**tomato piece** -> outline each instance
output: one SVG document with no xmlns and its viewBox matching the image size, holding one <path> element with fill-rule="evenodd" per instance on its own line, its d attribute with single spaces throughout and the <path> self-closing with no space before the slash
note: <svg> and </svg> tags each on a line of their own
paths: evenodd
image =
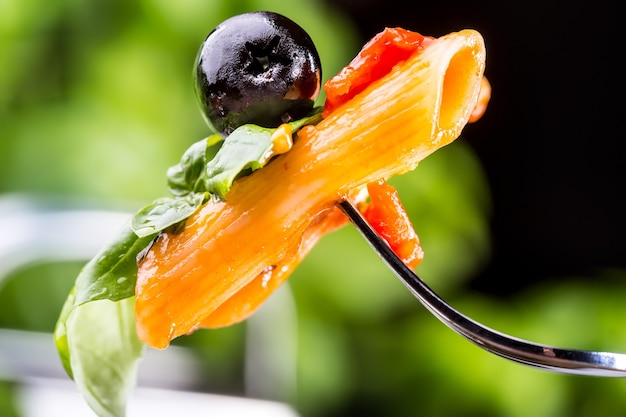
<svg viewBox="0 0 626 417">
<path fill-rule="evenodd" d="M 368 183 L 367 188 L 370 197 L 370 201 L 363 214 L 375 231 L 387 242 L 390 247 L 402 260 L 409 268 L 413 269 L 422 261 L 424 254 L 418 237 L 399 197 L 397 190 L 383 180 L 376 182 Z"/>
<path fill-rule="evenodd" d="M 389 73 L 395 65 L 407 59 L 417 51 L 428 44 L 432 39 L 415 32 L 399 28 L 386 28 L 374 37 L 366 44 L 355 58 L 335 76 L 327 81 L 324 85 L 326 93 L 326 99 L 323 116 L 327 116 L 340 106 L 365 89 L 369 85 Z"/>
</svg>

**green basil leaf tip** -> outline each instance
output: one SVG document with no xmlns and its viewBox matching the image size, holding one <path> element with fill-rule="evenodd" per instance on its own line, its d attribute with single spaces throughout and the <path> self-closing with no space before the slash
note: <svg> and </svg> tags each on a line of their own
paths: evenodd
<svg viewBox="0 0 626 417">
<path fill-rule="evenodd" d="M 190 193 L 183 197 L 158 199 L 135 214 L 132 220 L 132 229 L 137 236 L 141 238 L 148 236 L 153 236 L 169 227 L 181 222 L 185 220 L 195 212 L 208 197 L 205 193 Z"/>
<path fill-rule="evenodd" d="M 206 191 L 205 183 L 206 179 L 206 163 L 215 157 L 222 145 L 224 138 L 217 133 L 191 145 L 184 153 L 179 163 L 170 167 L 167 171 L 167 180 L 169 191 L 175 196 L 184 196 L 194 192 L 202 193 Z"/>
<path fill-rule="evenodd" d="M 69 354 L 69 360 L 73 378 L 79 391 L 93 411 L 100 417 L 125 417 L 127 402 L 136 383 L 138 362 L 143 353 L 144 345 L 138 340 L 135 329 L 134 304 L 134 296 L 119 301 L 99 300 L 74 307 L 70 312 L 65 323 L 66 331 L 65 341 Z"/>
<path fill-rule="evenodd" d="M 247 169 L 255 170 L 263 166 L 272 147 L 272 134 L 274 129 L 268 129 L 253 125 L 242 125 L 228 136 L 214 158 L 206 164 L 206 188 L 208 192 L 216 194 L 224 200 L 233 182 L 241 172 Z"/>
<path fill-rule="evenodd" d="M 134 296 L 137 271 L 137 257 L 149 244 L 156 234 L 147 235 L 140 237 L 135 234 L 131 227 L 130 222 L 127 222 L 115 238 L 88 262 L 80 272 L 76 280 L 74 293 L 76 306 L 87 302 L 104 299 L 116 301 Z"/>
</svg>

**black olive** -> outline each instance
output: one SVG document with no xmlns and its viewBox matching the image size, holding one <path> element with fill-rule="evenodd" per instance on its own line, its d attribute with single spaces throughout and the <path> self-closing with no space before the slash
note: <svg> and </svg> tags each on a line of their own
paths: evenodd
<svg viewBox="0 0 626 417">
<path fill-rule="evenodd" d="M 267 127 L 276 127 L 282 123 L 301 118 L 309 113 L 320 90 L 321 78 L 321 64 L 315 45 L 306 31 L 293 21 L 277 13 L 261 11 L 246 13 L 232 17 L 219 24 L 207 37 L 201 46 L 196 62 L 195 83 L 198 97 L 207 122 L 218 132 L 228 134 L 238 126 L 249 123 Z"/>
</svg>

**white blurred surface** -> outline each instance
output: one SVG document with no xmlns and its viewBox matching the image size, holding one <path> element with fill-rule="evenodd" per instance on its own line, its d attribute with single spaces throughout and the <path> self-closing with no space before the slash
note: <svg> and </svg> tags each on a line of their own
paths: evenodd
<svg viewBox="0 0 626 417">
<path fill-rule="evenodd" d="M 26 195 L 10 195 L 0 195 L 0 228 L 3 232 L 0 238 L 0 288 L 3 280 L 13 271 L 32 263 L 50 261 L 67 261 L 88 260 L 108 241 L 112 239 L 130 217 L 130 213 L 116 211 L 100 210 L 93 208 L 72 206 L 71 202 L 62 205 L 58 202 Z"/>
<path fill-rule="evenodd" d="M 298 417 L 297 413 L 285 404 L 269 401 L 209 394 L 145 388 L 137 388 L 134 393 L 129 403 L 127 417 L 149 417 L 169 416 L 192 417 L 222 416 L 235 417 Z M 66 381 L 39 379 L 34 379 L 18 390 L 18 404 L 25 417 L 84 417 L 95 416 L 77 392 L 71 382 Z"/>
</svg>

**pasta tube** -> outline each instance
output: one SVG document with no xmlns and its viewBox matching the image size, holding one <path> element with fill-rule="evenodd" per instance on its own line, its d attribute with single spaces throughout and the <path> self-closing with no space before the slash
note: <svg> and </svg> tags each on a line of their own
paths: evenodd
<svg viewBox="0 0 626 417">
<path fill-rule="evenodd" d="M 468 121 L 478 100 L 485 63 L 485 48 L 481 35 L 474 30 L 463 30 L 437 39 L 334 111 L 317 125 L 302 127 L 291 150 L 278 157 L 264 168 L 235 181 L 226 200 L 212 199 L 188 219 L 182 231 L 162 233 L 147 252 L 138 269 L 135 310 L 137 334 L 144 343 L 157 348 L 165 348 L 173 338 L 191 332 L 201 326 L 215 327 L 232 323 L 247 318 L 274 287 L 279 286 L 321 236 L 346 222 L 335 205 L 367 184 L 412 170 L 426 156 L 457 138 Z"/>
</svg>

